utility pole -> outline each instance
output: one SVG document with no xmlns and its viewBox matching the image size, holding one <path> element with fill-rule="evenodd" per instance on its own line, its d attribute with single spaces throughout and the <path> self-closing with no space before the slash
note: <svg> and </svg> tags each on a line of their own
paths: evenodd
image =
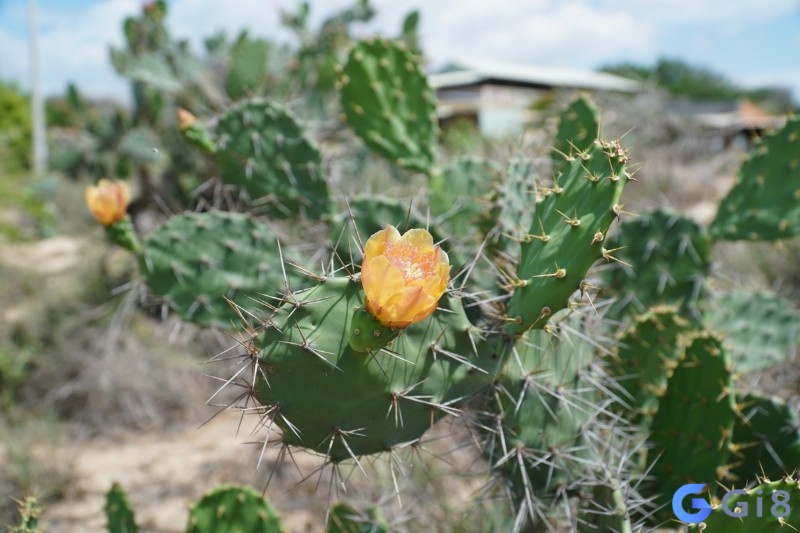
<svg viewBox="0 0 800 533">
<path fill-rule="evenodd" d="M 47 151 L 44 100 L 41 88 L 39 53 L 38 46 L 38 29 L 37 0 L 28 0 L 29 41 L 29 52 L 31 83 L 31 103 L 33 138 L 33 171 L 36 176 L 40 176 L 46 171 L 47 163 Z"/>
</svg>

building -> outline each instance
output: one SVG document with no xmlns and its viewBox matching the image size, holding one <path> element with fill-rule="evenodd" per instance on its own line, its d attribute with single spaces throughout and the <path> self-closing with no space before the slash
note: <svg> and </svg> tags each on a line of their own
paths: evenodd
<svg viewBox="0 0 800 533">
<path fill-rule="evenodd" d="M 437 112 L 442 125 L 458 119 L 466 119 L 475 123 L 484 136 L 500 136 L 518 133 L 532 117 L 532 106 L 536 102 L 547 98 L 559 89 L 597 91 L 638 92 L 641 87 L 639 82 L 615 75 L 595 71 L 478 61 L 458 61 L 451 64 L 428 78 L 437 95 Z"/>
</svg>

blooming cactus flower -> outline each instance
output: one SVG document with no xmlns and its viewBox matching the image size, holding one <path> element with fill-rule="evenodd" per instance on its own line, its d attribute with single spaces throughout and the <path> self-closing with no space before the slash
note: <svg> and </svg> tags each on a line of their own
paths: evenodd
<svg viewBox="0 0 800 533">
<path fill-rule="evenodd" d="M 127 208 L 130 202 L 130 189 L 126 182 L 114 180 L 102 179 L 96 185 L 87 187 L 85 194 L 86 202 L 89 209 L 101 224 L 105 226 L 110 226 L 125 218 Z"/>
<path fill-rule="evenodd" d="M 434 246 L 431 234 L 423 229 L 411 229 L 401 236 L 396 228 L 388 224 L 385 229 L 375 233 L 367 240 L 361 272 L 362 283 L 366 296 L 366 309 L 386 327 L 403 328 L 423 320 L 432 314 L 445 290 L 449 277 L 450 266 L 447 254 L 438 246 Z"/>
</svg>

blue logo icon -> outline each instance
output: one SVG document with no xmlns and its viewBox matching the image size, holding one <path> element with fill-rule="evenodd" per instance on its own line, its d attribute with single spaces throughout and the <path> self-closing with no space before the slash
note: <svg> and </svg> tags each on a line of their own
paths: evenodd
<svg viewBox="0 0 800 533">
<path fill-rule="evenodd" d="M 681 521 L 685 523 L 699 523 L 705 520 L 710 514 L 712 509 L 708 501 L 702 498 L 692 498 L 691 503 L 691 509 L 698 511 L 691 513 L 685 511 L 683 505 L 683 501 L 686 496 L 690 494 L 701 494 L 706 485 L 695 483 L 681 486 L 675 493 L 672 500 L 672 506 L 675 516 Z"/>
</svg>

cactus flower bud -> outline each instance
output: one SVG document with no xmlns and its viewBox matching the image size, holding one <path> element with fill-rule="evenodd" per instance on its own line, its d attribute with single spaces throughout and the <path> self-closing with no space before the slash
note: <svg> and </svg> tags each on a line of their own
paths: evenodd
<svg viewBox="0 0 800 533">
<path fill-rule="evenodd" d="M 100 223 L 107 227 L 112 225 L 125 218 L 127 208 L 130 202 L 130 190 L 128 184 L 124 181 L 101 179 L 96 185 L 87 187 L 85 194 L 86 202 L 89 209 Z"/>
<path fill-rule="evenodd" d="M 361 271 L 361 278 L 366 297 L 366 308 L 384 327 L 403 328 L 423 320 L 433 313 L 447 286 L 451 266 L 447 254 L 438 246 L 434 246 L 432 236 L 425 229 L 411 229 L 401 236 L 396 228 L 388 224 L 385 229 L 375 233 L 367 240 Z"/>
<path fill-rule="evenodd" d="M 181 131 L 185 131 L 194 125 L 197 121 L 196 116 L 189 111 L 183 108 L 178 107 L 176 112 L 178 121 L 178 124 Z"/>
</svg>

